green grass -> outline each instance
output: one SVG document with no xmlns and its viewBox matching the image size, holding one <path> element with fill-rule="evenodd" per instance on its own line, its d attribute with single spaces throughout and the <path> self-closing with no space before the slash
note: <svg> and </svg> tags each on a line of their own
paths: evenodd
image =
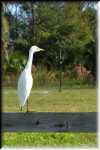
<svg viewBox="0 0 100 150">
<path fill-rule="evenodd" d="M 16 147 L 20 146 L 21 147 L 23 146 L 30 147 L 28 146 L 33 147 L 46 147 L 44 146 L 52 147 L 56 146 L 57 148 L 58 146 L 65 147 L 80 146 L 84 147 L 82 146 L 96 147 L 97 145 L 97 140 L 96 133 L 55 133 L 51 132 L 53 133 L 42 132 L 44 133 L 40 132 L 41 133 L 37 132 L 36 133 L 30 132 L 32 133 L 28 132 L 21 132 L 17 133 L 4 133 L 3 140 L 3 146 L 7 146 Z"/>
<path fill-rule="evenodd" d="M 57 91 L 59 90 L 55 89 L 45 88 L 47 89 L 33 89 L 30 96 L 30 102 L 29 100 L 30 106 L 30 111 L 45 112 L 93 112 L 97 111 L 96 100 L 97 99 L 96 94 L 96 89 L 94 88 L 88 89 L 90 88 L 76 89 L 71 89 L 73 88 L 67 89 L 63 89 L 61 93 Z M 3 135 L 3 143 L 2 143 L 5 148 L 6 146 L 13 147 L 18 147 L 16 146 L 23 147 L 23 146 L 30 147 L 46 147 L 44 146 L 51 147 L 57 146 L 66 147 L 80 146 L 83 147 L 96 147 L 97 145 L 97 134 L 95 133 L 91 133 L 73 132 L 65 133 L 55 132 L 57 133 L 51 132 L 4 132 Z M 20 111 L 19 108 L 19 103 L 17 95 L 16 89 L 12 88 L 3 88 L 2 94 L 3 106 L 3 111 L 8 112 L 16 112 Z M 26 111 L 26 105 L 23 110 Z"/>
<path fill-rule="evenodd" d="M 96 89 L 73 89 L 69 88 L 71 89 L 65 89 L 60 92 L 58 90 L 54 89 L 33 89 L 30 95 L 29 103 L 29 107 L 30 111 L 45 112 L 92 112 L 96 111 Z M 3 102 L 3 111 L 16 112 L 20 111 L 19 108 L 19 102 L 16 89 L 8 88 L 10 89 L 4 89 L 3 92 L 2 96 Z M 25 105 L 23 111 L 26 111 L 26 107 Z"/>
</svg>

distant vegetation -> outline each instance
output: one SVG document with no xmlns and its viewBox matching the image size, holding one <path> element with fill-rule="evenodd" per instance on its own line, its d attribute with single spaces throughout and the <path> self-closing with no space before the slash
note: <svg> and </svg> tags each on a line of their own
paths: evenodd
<svg viewBox="0 0 100 150">
<path fill-rule="evenodd" d="M 4 75 L 5 82 L 10 82 L 13 76 L 16 83 L 17 76 L 24 67 L 27 61 L 28 53 L 29 49 L 32 45 L 36 45 L 47 50 L 43 53 L 35 54 L 33 63 L 36 67 L 36 71 L 33 67 L 33 74 L 37 75 L 33 77 L 37 79 L 37 81 L 42 82 L 58 82 L 59 78 L 59 71 L 61 68 L 62 76 L 62 80 L 66 81 L 71 79 L 80 80 L 91 81 L 88 83 L 94 83 L 96 76 L 96 32 L 97 22 L 96 11 L 95 7 L 96 3 L 92 2 L 51 2 L 37 2 L 39 1 L 30 3 L 31 2 L 9 3 L 11 2 L 2 3 L 2 67 Z M 81 66 L 80 69 L 75 69 L 77 65 Z M 82 71 L 82 68 L 85 68 L 84 71 Z"/>
</svg>

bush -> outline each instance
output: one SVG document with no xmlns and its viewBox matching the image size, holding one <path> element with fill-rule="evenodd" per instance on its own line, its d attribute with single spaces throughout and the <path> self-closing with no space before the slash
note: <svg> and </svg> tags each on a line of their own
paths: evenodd
<svg viewBox="0 0 100 150">
<path fill-rule="evenodd" d="M 60 74 L 59 70 L 52 70 L 48 71 L 44 66 L 40 65 L 38 65 L 35 70 L 36 71 L 32 71 L 33 81 L 34 84 L 33 85 L 34 88 L 45 87 L 55 87 L 59 88 L 60 78 Z M 68 72 L 69 74 L 66 76 L 65 77 L 66 72 L 64 71 L 63 70 L 61 75 L 62 81 L 62 87 L 70 87 L 74 86 L 89 85 L 95 85 L 95 81 L 90 79 L 88 79 L 84 80 L 75 78 L 73 71 L 74 70 L 69 69 Z M 21 67 L 19 72 L 19 68 L 17 73 L 14 72 L 15 67 L 14 70 L 12 67 L 13 71 L 9 72 L 3 76 L 3 85 L 8 86 L 17 86 L 18 79 L 20 74 L 20 71 L 22 70 Z M 21 65 L 22 67 L 25 66 L 23 63 Z"/>
<path fill-rule="evenodd" d="M 11 73 L 16 75 L 17 74 L 25 67 L 27 60 L 25 56 L 26 55 L 21 54 L 23 53 L 17 52 L 13 52 L 15 53 L 11 53 L 9 57 L 9 63 L 5 65 L 8 65 L 7 66 L 5 72 L 6 73 L 12 72 Z M 6 64 L 2 64 L 4 65 Z"/>
</svg>

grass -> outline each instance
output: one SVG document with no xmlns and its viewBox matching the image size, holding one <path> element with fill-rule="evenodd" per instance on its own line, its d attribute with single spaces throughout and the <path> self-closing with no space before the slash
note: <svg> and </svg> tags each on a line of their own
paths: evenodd
<svg viewBox="0 0 100 150">
<path fill-rule="evenodd" d="M 32 90 L 31 95 L 30 93 L 29 105 L 30 111 L 45 112 L 95 112 L 96 110 L 96 89 L 92 89 L 94 88 L 90 89 L 65 89 L 61 91 L 63 92 L 58 92 L 58 90 L 54 89 L 41 89 L 35 90 L 37 89 Z M 19 102 L 16 89 L 8 88 L 10 89 L 4 89 L 3 92 L 2 96 L 3 102 L 3 111 L 12 112 L 19 112 Z M 26 107 L 25 105 L 23 111 L 26 111 Z"/>
<path fill-rule="evenodd" d="M 56 146 L 56 147 L 60 146 L 58 147 L 63 147 L 82 146 L 82 147 L 86 146 L 91 147 L 95 147 L 97 144 L 97 140 L 96 133 L 57 133 L 59 132 L 55 133 L 40 132 L 32 133 L 34 132 L 29 133 L 31 132 L 21 132 L 17 133 L 4 133 L 3 140 L 4 138 L 3 142 L 3 146 L 17 147 L 21 146 L 20 147 L 24 146 L 27 147 L 43 147 L 47 146 L 48 147 L 52 147 Z"/>
<path fill-rule="evenodd" d="M 73 88 L 67 89 L 63 89 L 61 93 L 57 91 L 59 90 L 55 89 L 45 88 L 47 89 L 33 89 L 30 96 L 30 102 L 29 100 L 30 107 L 30 111 L 45 112 L 93 112 L 97 111 L 96 100 L 97 99 L 96 94 L 96 89 L 94 88 L 88 89 L 90 88 L 76 89 L 71 89 Z M 91 133 L 85 132 L 87 133 L 77 132 L 64 133 L 56 132 L 57 133 L 51 132 L 11 132 L 4 132 L 3 135 L 3 141 L 2 143 L 4 147 L 24 147 L 22 146 L 29 147 L 46 147 L 44 146 L 51 147 L 55 147 L 53 146 L 59 147 L 73 147 L 77 146 L 86 147 L 96 147 L 97 145 L 97 134 L 95 133 Z M 12 88 L 4 88 L 2 92 L 3 106 L 3 111 L 8 112 L 18 112 L 19 110 L 19 103 L 17 95 L 16 89 Z M 26 111 L 26 105 L 23 110 Z"/>
</svg>

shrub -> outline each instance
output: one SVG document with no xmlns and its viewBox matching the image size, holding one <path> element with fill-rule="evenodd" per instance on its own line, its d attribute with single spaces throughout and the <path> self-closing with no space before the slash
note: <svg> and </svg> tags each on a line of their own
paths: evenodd
<svg viewBox="0 0 100 150">
<path fill-rule="evenodd" d="M 16 75 L 17 74 L 25 67 L 27 61 L 25 55 L 23 55 L 23 54 L 19 52 L 14 52 L 16 53 L 11 53 L 9 57 L 9 63 L 7 64 L 7 68 L 6 73 L 12 72 L 11 73 Z"/>
</svg>

